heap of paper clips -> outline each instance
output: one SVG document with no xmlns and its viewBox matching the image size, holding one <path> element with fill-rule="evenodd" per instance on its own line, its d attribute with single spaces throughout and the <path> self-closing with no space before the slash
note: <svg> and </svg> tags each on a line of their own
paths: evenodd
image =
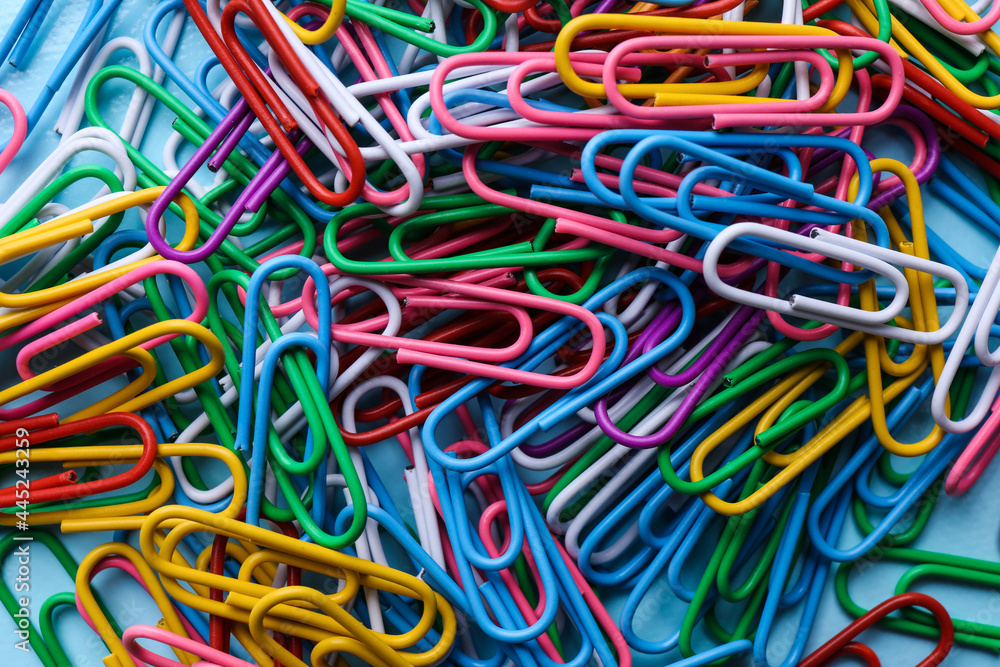
<svg viewBox="0 0 1000 667">
<path fill-rule="evenodd" d="M 51 551 L 68 576 L 63 592 L 30 600 L 10 575 L 0 590 L 13 630 L 0 643 L 5 667 L 277 666 L 524 667 L 623 665 L 822 667 L 843 658 L 882 665 L 870 640 L 885 635 L 923 637 L 918 667 L 970 665 L 975 652 L 1000 651 L 1000 626 L 915 590 L 931 579 L 996 590 L 1000 563 L 971 557 L 955 544 L 913 546 L 927 522 L 949 518 L 937 495 L 961 496 L 988 470 L 1000 444 L 1000 35 L 1000 1 L 924 0 L 408 0 L 404 2 L 265 0 L 9 0 L 0 7 L 0 135 L 0 556 L 8 576 L 30 549 Z M 141 622 L 116 620 L 121 600 L 95 577 L 119 569 L 146 589 L 160 613 Z M 852 598 L 852 574 L 871 566 L 899 583 L 878 605 Z M 59 614 L 79 614 L 103 644 L 97 655 L 60 641 Z M 833 595 L 856 621 L 834 637 L 813 631 Z M 51 30 L 83 15 L 69 40 L 46 40 Z M 78 560 L 79 532 L 98 545 Z M 996 542 L 997 525 L 969 538 Z M 118 22 L 126 6 L 143 20 Z"/>
</svg>

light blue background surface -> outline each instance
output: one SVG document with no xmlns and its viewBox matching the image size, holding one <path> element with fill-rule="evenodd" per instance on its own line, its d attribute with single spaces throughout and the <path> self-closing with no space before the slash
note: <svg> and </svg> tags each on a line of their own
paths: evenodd
<svg viewBox="0 0 1000 667">
<path fill-rule="evenodd" d="M 942 496 L 922 536 L 914 547 L 1000 561 L 1000 466 L 994 465 L 969 493 L 957 499 Z M 57 0 L 23 72 L 0 68 L 0 87 L 13 91 L 28 107 L 76 29 L 87 3 L 83 0 Z M 0 201 L 6 200 L 13 189 L 54 149 L 59 139 L 51 130 L 69 91 L 68 81 L 16 160 L 0 178 Z M 161 616 L 131 579 L 114 572 L 99 575 L 96 588 L 102 593 L 122 626 L 138 623 L 155 624 Z M 932 584 L 921 585 L 920 590 L 938 597 L 956 617 L 1000 625 L 1000 591 Z M 986 267 L 997 244 L 939 202 L 927 202 L 927 216 L 931 228 L 954 239 L 972 261 Z M 643 637 L 659 638 L 678 626 L 684 610 L 664 583 L 655 585 L 637 612 Z M 59 615 L 59 633 L 75 667 L 98 667 L 107 651 L 96 635 L 87 628 L 76 613 L 63 611 Z M 932 648 L 932 642 L 878 630 L 866 634 L 866 640 L 879 654 L 885 667 L 908 667 L 915 664 Z M 72 590 L 72 582 L 38 544 L 32 554 L 31 607 L 34 622 L 42 601 L 54 592 Z M 852 592 L 859 603 L 869 606 L 889 597 L 903 566 L 876 562 L 852 579 Z M 138 38 L 153 2 L 145 0 L 123 0 L 106 37 L 128 34 Z M 811 637 L 810 649 L 833 635 L 850 620 L 838 604 L 829 584 Z M 14 650 L 13 622 L 4 614 L 0 614 L 0 666 L 31 667 L 41 664 L 35 657 Z M 792 639 L 800 610 L 793 610 L 780 617 L 772 636 L 772 663 L 784 658 L 784 644 Z M 190 23 L 185 31 L 178 59 L 188 72 L 208 52 L 196 30 Z M 946 662 L 946 666 L 975 667 L 996 664 L 996 656 L 958 646 Z M 65 543 L 78 560 L 96 545 L 109 539 L 108 534 L 66 536 Z M 170 117 L 153 116 L 158 135 L 150 135 L 146 144 L 157 163 Z M 9 26 L 21 0 L 0 0 L 0 34 Z M 871 134 L 872 145 L 889 151 L 897 137 L 890 132 Z M 640 665 L 665 665 L 677 659 L 674 653 L 663 656 L 645 656 L 638 659 Z M 609 590 L 605 598 L 612 615 L 617 617 L 622 599 Z M 11 123 L 6 112 L 0 111 L 0 136 L 10 137 Z M 912 439 L 926 431 L 930 415 L 925 415 L 920 423 L 910 425 Z M 108 106 L 121 114 L 130 92 L 122 85 L 123 97 Z M 4 581 L 11 581 L 15 567 L 9 557 L 2 570 Z M 859 536 L 845 529 L 844 544 L 854 543 Z"/>
</svg>

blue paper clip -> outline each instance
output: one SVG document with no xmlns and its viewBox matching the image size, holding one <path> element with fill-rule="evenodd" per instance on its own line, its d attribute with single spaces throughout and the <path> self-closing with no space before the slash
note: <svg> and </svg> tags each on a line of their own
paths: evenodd
<svg viewBox="0 0 1000 667">
<path fill-rule="evenodd" d="M 870 458 L 880 456 L 881 448 L 877 438 L 873 434 L 854 452 L 849 460 L 830 481 L 817 498 L 810 509 L 806 524 L 813 547 L 826 558 L 838 562 L 854 560 L 867 553 L 878 544 L 951 462 L 956 453 L 968 441 L 968 437 L 948 433 L 942 441 L 925 459 L 896 495 L 898 499 L 871 533 L 851 548 L 836 547 L 836 537 L 831 539 L 822 528 L 822 517 L 842 489 L 852 482 L 854 476 Z M 888 428 L 895 428 L 912 414 L 928 395 L 933 387 L 933 379 L 928 379 L 919 388 L 911 387 L 900 399 L 887 418 Z"/>
<path fill-rule="evenodd" d="M 50 75 L 37 99 L 27 113 L 29 134 L 35 127 L 59 90 L 85 52 L 91 47 L 98 33 L 106 27 L 122 0 L 91 0 L 80 26 L 77 30 L 59 61 L 52 70 Z M 0 62 L 6 60 L 17 39 L 32 39 L 30 34 L 21 32 L 26 22 L 22 15 L 27 10 L 32 12 L 41 7 L 28 2 L 15 19 L 15 25 L 9 30 L 0 46 Z"/>
</svg>

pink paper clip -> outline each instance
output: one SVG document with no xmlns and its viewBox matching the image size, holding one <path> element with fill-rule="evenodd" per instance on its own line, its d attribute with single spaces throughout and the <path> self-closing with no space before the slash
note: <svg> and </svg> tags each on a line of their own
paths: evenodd
<svg viewBox="0 0 1000 667">
<path fill-rule="evenodd" d="M 946 493 L 951 496 L 958 496 L 964 494 L 976 482 L 986 469 L 1000 448 L 1000 435 L 998 431 L 1000 427 L 1000 396 L 992 404 L 990 416 L 982 425 L 958 458 L 946 477 L 945 488 Z"/>
<path fill-rule="evenodd" d="M 0 89 L 0 102 L 10 110 L 14 120 L 14 128 L 12 136 L 4 149 L 0 154 L 0 174 L 8 166 L 22 146 L 27 135 L 28 123 L 24 110 L 17 98 L 8 91 Z"/>
<path fill-rule="evenodd" d="M 253 667 L 252 664 L 207 645 L 160 628 L 144 625 L 133 625 L 123 632 L 123 644 L 130 655 L 140 664 L 146 664 L 155 667 L 185 667 L 184 663 L 157 654 L 145 648 L 138 643 L 138 639 L 149 639 L 186 652 L 203 659 L 196 664 L 202 667 Z"/>
</svg>

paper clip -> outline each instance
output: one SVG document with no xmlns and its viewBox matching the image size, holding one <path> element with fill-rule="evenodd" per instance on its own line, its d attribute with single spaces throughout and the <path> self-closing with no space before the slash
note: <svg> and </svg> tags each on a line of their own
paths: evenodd
<svg viewBox="0 0 1000 667">
<path fill-rule="evenodd" d="M 886 548 L 883 553 L 887 561 L 916 564 L 902 574 L 895 587 L 896 594 L 915 594 L 906 590 L 912 583 L 924 577 L 949 579 L 976 584 L 992 585 L 998 575 L 995 564 L 971 558 L 904 548 Z M 954 641 L 965 645 L 990 650 L 996 650 L 1000 633 L 997 627 L 980 622 L 949 618 L 955 629 Z M 934 637 L 938 634 L 934 616 L 910 611 L 903 614 L 903 618 L 888 618 L 880 621 L 885 627 L 925 637 Z M 845 563 L 838 568 L 835 578 L 835 587 L 838 599 L 846 611 L 856 617 L 864 615 L 866 611 L 849 596 L 849 577 L 852 564 Z"/>
<path fill-rule="evenodd" d="M 107 478 L 90 482 L 73 483 L 45 488 L 40 484 L 41 480 L 36 479 L 34 490 L 29 480 L 24 480 L 25 484 L 16 484 L 14 489 L 0 489 L 0 503 L 8 508 L 15 506 L 14 497 L 36 503 L 67 500 L 93 494 L 97 494 L 125 487 L 138 481 L 150 470 L 156 457 L 156 443 L 151 428 L 144 420 L 135 415 L 127 413 L 113 413 L 79 421 L 59 427 L 56 415 L 51 415 L 51 422 L 48 427 L 30 432 L 32 444 L 40 444 L 64 437 L 115 426 L 126 426 L 139 434 L 142 442 L 142 455 L 129 471 Z M 15 448 L 16 436 L 8 436 L 0 440 L 1 457 L 15 460 L 19 450 Z M 35 461 L 59 460 L 36 450 Z M 95 450 L 92 455 L 95 460 L 100 458 Z M 74 474 L 69 482 L 76 482 Z"/>
<path fill-rule="evenodd" d="M 955 461 L 946 478 L 945 490 L 948 495 L 957 496 L 966 492 L 981 476 L 1000 448 L 1000 436 L 997 431 L 1000 426 L 1000 398 L 990 407 L 990 415 L 982 424 L 973 436 L 966 447 Z"/>
<path fill-rule="evenodd" d="M 117 340 L 85 353 L 79 357 L 28 379 L 0 393 L 0 404 L 5 404 L 28 395 L 34 391 L 52 386 L 71 378 L 83 368 L 103 362 L 120 355 L 134 355 L 139 357 L 146 371 L 140 379 L 113 393 L 98 406 L 106 411 L 114 410 L 124 412 L 142 409 L 168 396 L 195 386 L 212 378 L 223 366 L 223 351 L 219 342 L 207 329 L 186 320 L 169 320 L 151 325 Z M 155 372 L 155 365 L 150 354 L 140 346 L 147 343 L 154 344 L 169 335 L 188 335 L 198 340 L 209 352 L 209 362 L 193 371 L 144 393 L 140 393 L 152 380 L 151 374 Z M 83 416 L 95 409 L 91 407 L 65 418 L 69 420 Z"/>
<path fill-rule="evenodd" d="M 719 233 L 710 244 L 705 254 L 705 280 L 713 291 L 733 301 L 771 310 L 787 315 L 797 315 L 873 334 L 919 344 L 939 344 L 952 335 L 961 325 L 967 304 L 968 286 L 959 272 L 946 265 L 841 236 L 819 228 L 812 231 L 809 239 L 790 232 L 753 223 L 736 223 Z M 793 295 L 784 300 L 739 290 L 726 283 L 718 276 L 717 267 L 722 253 L 732 240 L 743 236 L 760 237 L 789 247 L 812 251 L 859 266 L 866 266 L 891 281 L 896 288 L 895 298 L 886 308 L 874 314 L 804 296 Z M 887 322 L 900 314 L 909 296 L 909 288 L 902 274 L 893 264 L 944 277 L 955 285 L 957 293 L 955 310 L 936 332 L 913 331 L 891 326 Z"/>
<path fill-rule="evenodd" d="M 960 15 L 964 20 L 956 20 L 937 0 L 922 0 L 923 6 L 941 26 L 950 32 L 962 35 L 969 35 L 989 31 L 1000 18 L 1000 9 L 991 7 L 989 12 L 980 19 L 969 6 L 960 2 L 947 2 L 950 10 Z"/>
<path fill-rule="evenodd" d="M 821 647 L 799 662 L 798 667 L 820 667 L 829 663 L 832 659 L 853 642 L 854 638 L 864 630 L 877 623 L 889 613 L 908 606 L 919 606 L 930 610 L 939 625 L 939 638 L 936 647 L 927 657 L 920 661 L 916 667 L 936 667 L 945 659 L 953 644 L 955 635 L 954 626 L 943 605 L 933 598 L 922 593 L 906 593 L 890 598 L 874 607 L 832 638 Z"/>
<path fill-rule="evenodd" d="M 770 576 L 772 582 L 783 582 L 783 585 L 771 585 L 761 612 L 761 617 L 754 641 L 753 655 L 756 663 L 765 667 L 769 667 L 768 644 L 779 605 L 794 604 L 797 599 L 806 598 L 799 628 L 794 641 L 780 667 L 796 665 L 804 652 L 808 635 L 807 629 L 811 628 L 817 616 L 821 597 L 826 583 L 831 562 L 812 553 L 808 554 L 799 577 L 799 585 L 786 594 L 787 580 L 793 564 L 794 552 L 799 542 L 791 537 L 801 530 L 810 495 L 799 490 L 787 527 L 789 534 L 782 542 L 775 556 L 774 563 Z M 826 535 L 833 539 L 840 533 L 846 513 L 839 513 L 829 518 Z"/>
<path fill-rule="evenodd" d="M 337 78 L 328 76 L 316 55 L 307 49 L 297 47 L 293 44 L 304 65 L 318 75 L 320 87 L 334 106 L 346 117 L 354 116 L 369 135 L 373 137 L 400 171 L 407 182 L 396 191 L 384 193 L 366 183 L 361 192 L 365 200 L 377 204 L 391 215 L 406 216 L 417 210 L 423 197 L 425 169 L 422 156 L 412 157 L 397 143 L 368 110 L 355 100 L 348 89 Z M 322 121 L 317 125 L 312 119 L 297 110 L 309 107 L 308 101 L 294 83 L 291 76 L 278 60 L 277 51 L 272 51 L 268 58 L 278 86 L 277 92 L 290 98 L 294 103 L 289 105 L 289 111 L 296 120 L 301 131 L 333 161 L 338 159 L 322 128 Z M 375 78 L 375 70 L 366 68 L 359 48 L 346 30 L 341 32 L 340 40 L 355 57 L 355 62 L 362 68 L 366 78 Z M 396 109 L 388 96 L 382 96 L 383 109 L 397 131 L 407 134 L 409 129 L 401 113 Z M 363 27 L 358 33 L 370 46 L 374 46 L 374 39 Z M 339 181 L 350 177 L 341 171 Z"/>
<path fill-rule="evenodd" d="M 122 636 L 122 643 L 133 660 L 156 667 L 180 667 L 185 664 L 153 652 L 139 644 L 139 640 L 146 639 L 165 644 L 202 659 L 199 663 L 207 667 L 252 667 L 252 663 L 248 663 L 225 652 L 215 649 L 204 644 L 162 628 L 136 624 L 127 628 Z"/>
<path fill-rule="evenodd" d="M 5 263 L 32 253 L 48 246 L 75 238 L 93 232 L 93 220 L 151 201 L 159 194 L 161 188 L 150 188 L 139 192 L 114 194 L 107 201 L 80 208 L 34 228 L 26 229 L 6 237 L 0 262 Z M 24 294 L 5 294 L 0 303 L 7 308 L 22 308 L 49 304 L 73 297 L 77 297 L 126 273 L 134 266 L 111 268 L 102 272 L 95 272 L 58 286 Z M 185 236 L 180 245 L 188 246 L 195 241 L 197 234 L 197 212 L 185 195 L 177 199 L 185 214 Z"/>
<path fill-rule="evenodd" d="M 183 278 L 195 299 L 195 306 L 187 319 L 193 322 L 201 322 L 208 310 L 208 296 L 200 276 L 186 265 L 166 260 L 145 263 L 124 275 L 100 286 L 84 296 L 79 297 L 0 339 L 0 350 L 27 340 L 54 324 L 65 321 L 84 310 L 105 300 L 124 289 L 159 274 L 171 275 Z M 45 350 L 50 341 L 79 335 L 101 323 L 99 316 L 92 314 L 59 329 L 19 350 L 17 366 L 23 380 L 33 376 L 29 369 L 30 356 Z M 147 349 L 176 337 L 175 333 L 161 339 L 144 343 L 143 347 Z"/>
<path fill-rule="evenodd" d="M 109 667 L 135 667 L 132 660 L 108 619 L 107 612 L 99 607 L 91 587 L 91 580 L 107 563 L 108 557 L 119 557 L 128 562 L 136 570 L 142 585 L 153 599 L 163 617 L 166 627 L 172 632 L 186 634 L 188 631 L 182 619 L 157 580 L 155 574 L 136 549 L 126 544 L 112 542 L 96 547 L 82 560 L 76 575 L 78 606 L 89 620 L 92 627 L 101 637 L 113 654 L 103 661 Z M 185 658 L 185 662 L 193 663 L 193 657 L 178 653 L 178 657 Z"/>
<path fill-rule="evenodd" d="M 37 36 L 41 24 L 51 8 L 51 4 L 40 0 L 31 0 L 22 4 L 11 24 L 0 43 L 0 60 L 5 61 L 10 57 L 10 62 L 16 66 L 20 65 L 20 58 L 11 54 L 12 50 L 16 48 L 18 53 L 23 54 L 29 51 L 33 41 Z"/>
<path fill-rule="evenodd" d="M 444 630 L 437 644 L 426 652 L 405 654 L 414 665 L 430 665 L 447 654 L 455 635 L 455 618 L 450 605 L 421 580 L 398 571 L 240 522 L 194 509 L 168 506 L 154 512 L 144 524 L 139 536 L 143 554 L 152 567 L 159 573 L 168 593 L 183 604 L 244 623 L 253 617 L 258 625 L 295 634 L 316 643 L 337 634 L 349 637 L 354 624 L 341 625 L 339 614 L 335 617 L 282 603 L 257 607 L 273 589 L 247 580 L 237 580 L 181 566 L 171 560 L 178 543 L 187 534 L 204 531 L 253 542 L 284 562 L 356 582 L 339 593 L 325 597 L 323 611 L 327 611 L 326 603 L 348 604 L 360 582 L 382 589 L 387 587 L 424 603 L 419 623 L 409 632 L 399 635 L 378 635 L 397 650 L 414 646 L 440 613 L 444 624 Z M 208 586 L 230 592 L 225 603 L 212 601 L 192 593 L 178 584 L 182 579 L 196 586 Z M 154 542 L 154 532 L 161 528 L 171 527 L 158 549 Z M 297 587 L 292 594 L 304 594 Z"/>
<path fill-rule="evenodd" d="M 9 223 L 52 183 L 66 164 L 75 156 L 85 151 L 92 150 L 103 153 L 112 160 L 120 175 L 120 182 L 123 190 L 135 190 L 137 183 L 136 170 L 118 137 L 112 132 L 102 128 L 90 127 L 74 133 L 40 164 L 13 192 L 0 212 L 0 220 L 5 228 Z M 34 207 L 36 212 L 42 208 L 36 202 Z"/>
<path fill-rule="evenodd" d="M 222 511 L 228 515 L 238 511 L 246 497 L 246 485 L 239 459 L 234 453 L 219 446 L 204 443 L 198 444 L 154 443 L 152 448 L 157 454 L 151 465 L 159 480 L 136 499 L 127 497 L 120 502 L 114 497 L 97 500 L 81 498 L 87 490 L 106 490 L 137 481 L 142 475 L 135 475 L 135 469 L 106 479 L 32 490 L 27 499 L 38 501 L 47 497 L 65 501 L 49 507 L 32 509 L 29 523 L 33 525 L 59 524 L 63 532 L 76 532 L 135 528 L 142 523 L 142 513 L 150 511 L 167 501 L 173 490 L 173 478 L 168 467 L 158 456 L 207 456 L 218 459 L 226 464 L 235 481 L 235 491 L 228 507 Z M 86 466 L 94 461 L 124 463 L 137 462 L 150 447 L 139 445 L 97 445 L 89 447 L 47 447 L 33 452 L 33 460 Z M 0 515 L 0 525 L 15 525 L 17 517 L 9 511 Z M 15 451 L 0 453 L 0 460 L 16 461 Z M 125 413 L 113 413 L 118 420 L 138 417 Z M 72 427 L 81 428 L 75 423 L 53 429 L 64 430 Z"/>
<path fill-rule="evenodd" d="M 27 113 L 27 134 L 33 130 L 54 98 L 57 92 L 93 42 L 96 36 L 105 29 L 122 0 L 91 0 L 84 14 L 82 22 L 49 76 L 41 92 Z M 9 30 L 0 46 L 0 62 L 5 61 L 10 49 L 15 46 L 14 42 L 19 38 L 22 29 L 25 12 L 33 12 L 38 6 L 38 2 L 29 2 L 23 6 L 15 20 L 15 25 Z M 30 45 L 30 39 L 23 42 L 25 48 Z M 43 19 L 45 14 L 40 14 L 39 20 Z"/>
<path fill-rule="evenodd" d="M 807 36 L 819 38 L 833 37 L 837 33 L 813 26 L 803 26 L 743 21 L 707 21 L 699 19 L 660 16 L 650 17 L 626 14 L 593 14 L 575 18 L 567 24 L 557 37 L 554 50 L 560 75 L 570 90 L 585 97 L 607 98 L 607 92 L 603 84 L 583 81 L 574 71 L 568 58 L 569 50 L 574 39 L 580 32 L 598 29 L 622 30 L 633 29 L 680 35 L 749 35 L 763 37 Z M 640 84 L 635 93 L 646 94 L 647 90 L 654 94 L 659 84 L 647 84 L 648 90 L 642 89 Z"/>
<path fill-rule="evenodd" d="M 14 121 L 14 128 L 11 138 L 0 153 L 0 174 L 10 164 L 23 144 L 28 130 L 28 123 L 26 115 L 17 98 L 6 90 L 0 89 L 0 103 L 4 104 L 12 114 Z"/>
<path fill-rule="evenodd" d="M 306 271 L 317 284 L 321 306 L 316 337 L 301 333 L 286 334 L 275 340 L 265 355 L 257 398 L 256 418 L 253 425 L 253 463 L 250 481 L 251 490 L 247 512 L 247 523 L 257 524 L 265 464 L 264 452 L 268 450 L 277 457 L 278 453 L 266 437 L 270 415 L 270 393 L 277 361 L 286 348 L 293 346 L 305 346 L 317 355 L 316 387 L 318 400 L 300 396 L 309 414 L 316 418 L 306 444 L 306 461 L 291 463 L 286 454 L 281 466 L 289 470 L 275 471 L 289 500 L 297 510 L 296 514 L 316 541 L 335 549 L 354 542 L 363 529 L 365 521 L 364 512 L 358 513 L 356 522 L 344 536 L 329 536 L 322 531 L 324 505 L 314 487 L 312 517 L 308 517 L 299 501 L 297 491 L 288 495 L 287 471 L 299 474 L 315 473 L 317 480 L 325 479 L 325 472 L 320 463 L 326 460 L 327 441 L 348 483 L 352 501 L 367 506 L 360 480 L 347 453 L 326 399 L 331 368 L 330 353 L 331 345 L 330 300 L 328 283 L 317 264 L 298 256 L 284 256 L 268 260 L 252 276 L 247 291 L 248 302 L 253 305 L 247 310 L 244 321 L 244 340 L 256 339 L 258 316 L 256 307 L 264 280 L 274 271 L 290 266 Z M 250 441 L 251 405 L 253 398 L 254 347 L 244 345 L 239 409 L 240 417 L 235 441 L 237 450 L 248 448 Z M 299 371 L 302 381 L 308 381 L 311 371 Z"/>
<path fill-rule="evenodd" d="M 870 38 L 849 44 L 843 36 L 829 37 L 797 35 L 729 35 L 721 34 L 712 39 L 718 44 L 706 44 L 704 36 L 661 36 L 637 38 L 622 42 L 610 52 L 603 65 L 603 84 L 611 103 L 621 112 L 641 118 L 686 118 L 712 116 L 714 129 L 743 126 L 798 125 L 841 123 L 850 125 L 873 124 L 882 121 L 894 110 L 902 95 L 903 73 L 898 54 L 886 44 Z M 616 83 L 615 69 L 625 55 L 643 49 L 683 48 L 695 41 L 699 47 L 732 48 L 758 47 L 764 43 L 783 50 L 770 51 L 766 54 L 708 55 L 705 61 L 707 67 L 721 66 L 731 61 L 768 63 L 785 58 L 811 58 L 813 66 L 822 74 L 820 89 L 807 101 L 771 101 L 757 97 L 743 105 L 734 98 L 713 95 L 709 89 L 685 93 L 683 87 L 673 90 L 666 86 L 655 93 L 656 107 L 642 107 L 631 104 Z M 836 84 L 825 60 L 821 64 L 806 51 L 792 50 L 800 47 L 813 46 L 825 42 L 827 47 L 837 48 L 843 62 L 848 56 L 838 49 L 870 47 L 884 57 L 892 74 L 891 87 L 884 103 L 879 109 L 855 113 L 839 113 L 832 110 L 846 91 L 850 81 L 844 76 L 848 70 L 842 62 Z"/>
<path fill-rule="evenodd" d="M 844 561 L 856 559 L 872 549 L 887 535 L 897 520 L 905 514 L 935 480 L 950 462 L 963 439 L 950 433 L 935 447 L 916 473 L 911 476 L 902 487 L 900 497 L 876 528 L 872 531 L 858 544 L 849 548 L 839 548 L 825 539 L 819 524 L 823 513 L 855 472 L 876 452 L 879 445 L 877 437 L 873 435 L 866 439 L 849 461 L 832 479 L 830 483 L 819 495 L 810 510 L 807 526 L 814 547 L 826 557 L 835 561 Z M 924 383 L 922 388 L 909 390 L 889 414 L 889 426 L 897 425 L 915 410 L 930 389 L 930 383 Z"/>
<path fill-rule="evenodd" d="M 605 287 L 583 304 L 584 309 L 597 307 L 615 293 L 622 291 L 626 286 L 645 279 L 662 280 L 677 296 L 684 314 L 681 325 L 650 352 L 596 381 L 584 386 L 584 390 L 573 392 L 557 405 L 549 407 L 515 432 L 490 448 L 487 453 L 466 459 L 458 459 L 445 455 L 438 443 L 436 431 L 445 416 L 487 386 L 487 380 L 474 381 L 450 396 L 430 415 L 421 432 L 425 447 L 430 459 L 444 468 L 471 472 L 497 461 L 540 429 L 548 429 L 607 391 L 630 379 L 667 355 L 687 336 L 693 327 L 694 302 L 686 286 L 670 273 L 659 269 L 645 268 L 636 270 Z M 526 356 L 531 355 L 527 363 L 538 363 L 547 350 L 561 345 L 567 332 L 564 328 L 571 323 L 564 317 L 562 326 L 557 325 L 550 327 L 536 337 Z M 593 350 L 598 351 L 604 348 L 603 328 L 599 338 L 595 331 Z M 618 320 L 601 318 L 604 312 L 597 315 L 599 321 L 609 324 Z M 413 384 L 419 378 L 410 373 L 411 393 Z M 562 304 L 559 310 L 575 316 L 576 310 L 562 311 Z M 410 358 L 419 363 L 421 359 L 413 358 L 418 353 L 411 353 Z M 600 360 L 593 365 L 600 367 Z M 555 304 L 546 304 L 550 308 Z"/>
<path fill-rule="evenodd" d="M 185 0 L 185 5 L 199 30 L 241 92 L 243 99 L 264 126 L 291 168 L 316 198 L 329 205 L 342 206 L 352 201 L 360 194 L 364 181 L 364 164 L 357 144 L 326 102 L 316 97 L 320 86 L 301 62 L 283 33 L 283 29 L 291 31 L 284 19 L 277 24 L 264 4 L 239 0 L 227 4 L 222 14 L 222 36 L 218 33 L 199 3 Z M 353 178 L 344 192 L 334 193 L 322 184 L 303 160 L 293 140 L 286 136 L 282 126 L 290 130 L 295 129 L 295 123 L 287 108 L 278 97 L 243 47 L 235 31 L 235 17 L 238 12 L 250 16 L 266 36 L 270 45 L 279 52 L 283 63 L 288 67 L 299 85 L 311 93 L 310 107 L 317 113 L 345 153 Z M 274 110 L 276 118 L 268 107 Z"/>
</svg>

